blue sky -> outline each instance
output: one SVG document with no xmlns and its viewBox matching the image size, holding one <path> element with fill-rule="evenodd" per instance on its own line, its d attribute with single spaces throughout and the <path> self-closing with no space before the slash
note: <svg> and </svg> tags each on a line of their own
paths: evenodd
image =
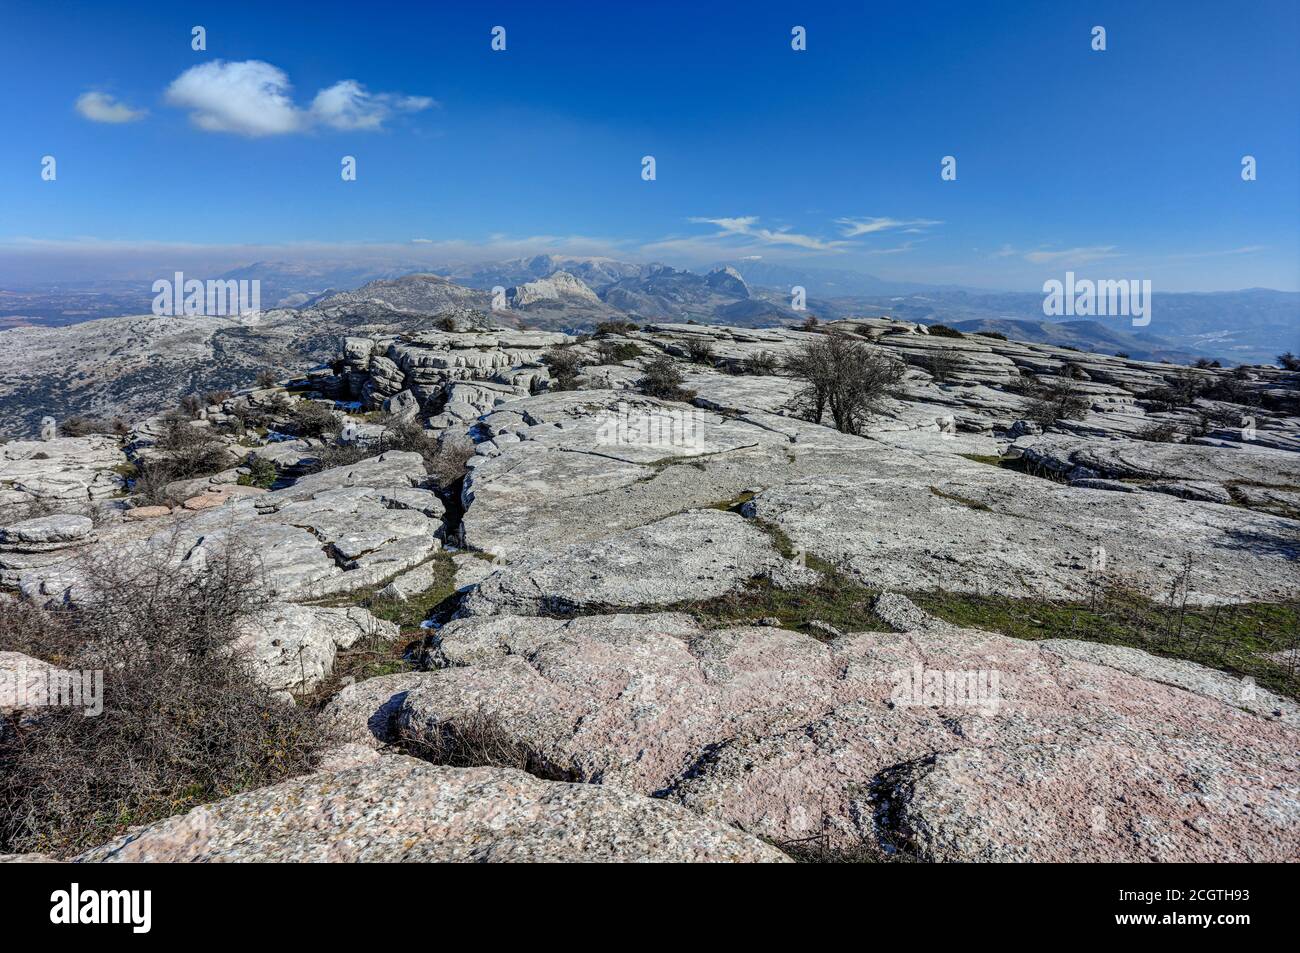
<svg viewBox="0 0 1300 953">
<path fill-rule="evenodd" d="M 1094 276 L 1151 278 L 1157 290 L 1300 289 L 1300 3 L 1112 2 L 821 4 L 436 3 L 74 4 L 7 0 L 0 12 L 0 281 L 14 281 L 28 267 L 45 275 L 179 260 L 384 255 L 440 261 L 555 251 L 697 265 L 746 256 L 863 271 L 894 279 L 1030 290 L 1069 268 Z M 266 78 L 292 86 L 266 101 L 239 84 Z M 357 158 L 357 181 L 340 180 L 341 156 Z M 808 50 L 791 51 L 791 27 L 806 26 Z M 1242 182 L 1241 157 L 1257 157 L 1258 180 Z M 190 49 L 194 24 L 207 28 L 207 52 Z M 957 181 L 939 178 L 944 155 L 957 157 Z M 489 49 L 494 25 L 506 27 L 507 51 Z M 641 180 L 641 156 L 656 157 L 657 180 Z M 57 158 L 57 181 L 40 180 L 44 155 Z M 1090 49 L 1092 26 L 1107 30 L 1106 52 Z"/>
</svg>

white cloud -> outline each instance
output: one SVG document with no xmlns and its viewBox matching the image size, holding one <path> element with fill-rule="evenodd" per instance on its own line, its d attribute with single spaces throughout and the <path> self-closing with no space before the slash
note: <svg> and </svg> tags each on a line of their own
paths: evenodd
<svg viewBox="0 0 1300 953">
<path fill-rule="evenodd" d="M 96 91 L 87 91 L 77 98 L 75 105 L 77 112 L 85 118 L 95 122 L 115 124 L 127 123 L 141 119 L 147 114 L 146 110 L 133 108 L 119 101 L 110 94 Z"/>
<path fill-rule="evenodd" d="M 922 219 L 910 220 L 900 220 L 888 217 L 869 217 L 860 219 L 850 218 L 836 218 L 835 223 L 841 227 L 841 233 L 844 237 L 849 238 L 895 229 L 904 229 L 910 233 L 918 233 L 931 226 L 942 224 L 942 221 Z"/>
<path fill-rule="evenodd" d="M 284 72 L 268 63 L 257 61 L 230 62 L 215 60 L 188 69 L 169 85 L 166 93 L 167 102 L 191 110 L 191 122 L 205 131 L 234 133 L 252 137 L 290 133 L 307 128 L 306 116 L 294 104 L 290 96 L 291 87 Z"/>
<path fill-rule="evenodd" d="M 1172 254 L 1168 256 L 1170 259 L 1177 260 L 1206 258 L 1226 256 L 1254 254 L 1266 250 L 1268 246 L 1260 245 L 1250 245 L 1225 250 Z"/>
<path fill-rule="evenodd" d="M 1079 247 L 1061 250 L 1037 250 L 1026 253 L 1023 258 L 1028 262 L 1035 264 L 1044 264 L 1062 261 L 1073 263 L 1086 263 L 1116 257 L 1115 246 L 1097 246 Z"/>
<path fill-rule="evenodd" d="M 429 97 L 369 93 L 359 82 L 345 79 L 317 93 L 309 108 L 301 108 L 292 101 L 292 87 L 285 72 L 268 63 L 254 60 L 235 62 L 217 60 L 188 69 L 170 84 L 166 92 L 167 102 L 190 110 L 191 121 L 201 129 L 255 137 L 302 132 L 318 124 L 345 131 L 377 130 L 396 113 L 420 111 L 436 105 Z"/>
<path fill-rule="evenodd" d="M 784 245 L 823 251 L 835 251 L 851 243 L 844 241 L 828 241 L 811 236 L 793 232 L 787 227 L 772 229 L 757 227 L 758 217 L 754 216 L 715 218 L 695 217 L 688 220 L 694 223 L 715 225 L 722 230 L 712 237 L 719 238 L 740 236 L 757 240 L 765 244 Z"/>
<path fill-rule="evenodd" d="M 435 103 L 430 97 L 398 96 L 390 94 L 371 94 L 360 84 L 352 80 L 344 80 L 318 93 L 312 103 L 311 112 L 316 119 L 338 130 L 371 130 L 381 128 L 383 122 L 397 112 L 413 112 L 431 108 Z"/>
</svg>

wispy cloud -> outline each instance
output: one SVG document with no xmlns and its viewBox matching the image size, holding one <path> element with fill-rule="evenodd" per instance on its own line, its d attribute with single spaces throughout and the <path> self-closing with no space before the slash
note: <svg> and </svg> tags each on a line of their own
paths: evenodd
<svg viewBox="0 0 1300 953">
<path fill-rule="evenodd" d="M 911 250 L 914 246 L 914 242 L 908 241 L 901 245 L 889 248 L 864 250 L 863 254 L 872 256 L 881 255 L 889 255 L 903 253 Z"/>
<path fill-rule="evenodd" d="M 739 236 L 766 244 L 783 245 L 822 251 L 835 251 L 850 243 L 844 241 L 826 240 L 792 231 L 788 226 L 774 229 L 759 226 L 757 216 L 715 218 L 693 217 L 689 221 L 698 224 L 711 224 L 722 230 L 712 237 L 721 238 Z"/>
<path fill-rule="evenodd" d="M 436 104 L 430 97 L 369 92 L 356 80 L 343 80 L 318 92 L 307 109 L 294 104 L 291 85 L 286 74 L 272 64 L 255 60 L 232 62 L 217 60 L 189 68 L 174 80 L 165 91 L 168 103 L 189 110 L 192 123 L 202 130 L 256 137 L 302 132 L 318 125 L 345 131 L 376 131 L 395 114 L 427 110 Z"/>
<path fill-rule="evenodd" d="M 1199 252 L 1171 254 L 1167 257 L 1172 260 L 1179 260 L 1208 258 L 1251 254 L 1262 251 L 1267 250 L 1268 246 L 1262 245 L 1249 245 L 1231 249 Z"/>
<path fill-rule="evenodd" d="M 835 223 L 840 227 L 843 237 L 852 238 L 897 229 L 902 229 L 910 233 L 918 233 L 929 227 L 942 224 L 942 221 L 923 219 L 903 220 L 887 217 L 845 218 L 836 219 Z"/>
<path fill-rule="evenodd" d="M 87 91 L 77 98 L 75 105 L 77 112 L 85 118 L 95 122 L 113 124 L 122 124 L 139 120 L 148 114 L 146 110 L 133 108 L 119 101 L 112 95 L 98 91 Z"/>
<path fill-rule="evenodd" d="M 1026 261 L 1035 264 L 1046 264 L 1059 262 L 1076 263 L 1087 263 L 1111 258 L 1120 257 L 1115 250 L 1116 246 L 1096 246 L 1078 247 L 1058 250 L 1044 249 L 1039 249 L 1027 252 L 1023 256 Z"/>
</svg>

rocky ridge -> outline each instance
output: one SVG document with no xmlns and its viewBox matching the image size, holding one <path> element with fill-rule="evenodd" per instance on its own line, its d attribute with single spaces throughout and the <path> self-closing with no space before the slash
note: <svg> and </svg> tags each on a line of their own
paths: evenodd
<svg viewBox="0 0 1300 953">
<path fill-rule="evenodd" d="M 774 368 L 827 329 L 755 329 L 660 323 L 586 340 L 554 332 L 484 327 L 491 319 L 457 311 L 441 327 L 340 334 L 330 361 L 281 387 L 245 390 L 200 411 L 192 426 L 222 435 L 233 466 L 184 489 L 202 502 L 144 515 L 128 496 L 101 512 L 26 517 L 0 529 L 0 565 L 15 596 L 39 603 L 77 603 L 79 556 L 108 552 L 193 566 L 207 550 L 237 541 L 258 553 L 273 604 L 242 644 L 260 680 L 290 701 L 327 686 L 338 655 L 360 641 L 414 639 L 410 670 L 335 688 L 325 711 L 347 742 L 322 773 L 235 797 L 129 834 L 81 859 L 782 859 L 772 846 L 818 839 L 836 851 L 868 846 L 928 860 L 1281 860 L 1296 855 L 1299 710 L 1291 699 L 1203 665 L 1079 639 L 1028 641 L 938 619 L 900 594 L 935 591 L 1083 603 L 1104 573 L 1150 593 L 1180 578 L 1187 604 L 1280 603 L 1300 598 L 1296 374 L 1192 370 L 980 336 L 940 337 L 917 325 L 878 318 L 836 326 L 908 365 L 903 385 L 859 437 L 792 414 L 797 383 Z M 125 441 L 93 437 L 59 454 L 6 445 L 23 470 L 14 501 L 64 507 L 127 492 L 114 468 L 155 451 L 158 422 L 141 421 Z M 852 610 L 851 623 L 796 631 L 771 618 L 714 623 L 698 606 L 815 589 L 841 576 L 877 596 Z M 276 407 L 274 395 L 334 408 L 340 432 L 319 439 L 267 433 L 225 437 L 222 423 L 248 406 Z M 400 631 L 349 598 L 389 587 L 410 599 L 432 589 L 437 561 L 455 564 L 455 590 L 418 633 Z M 398 420 L 415 421 L 430 436 L 473 443 L 464 478 L 438 485 L 420 453 L 382 448 Z M 522 757 L 530 774 L 500 766 L 453 768 L 415 760 L 487 727 Z M 1071 380 L 1088 409 L 1045 428 L 1031 421 L 1033 386 Z M 635 387 L 650 359 L 664 354 L 679 363 L 690 401 L 646 397 Z M 1152 394 L 1195 377 L 1240 401 L 1201 396 L 1174 408 Z M 557 347 L 582 357 L 577 390 L 562 390 L 546 358 Z M 312 473 L 312 463 L 335 446 L 373 446 L 375 455 Z M 270 489 L 239 485 L 258 459 L 276 468 Z M 1170 443 L 1144 439 L 1158 425 L 1180 430 Z M 82 447 L 90 464 L 64 478 Z"/>
</svg>

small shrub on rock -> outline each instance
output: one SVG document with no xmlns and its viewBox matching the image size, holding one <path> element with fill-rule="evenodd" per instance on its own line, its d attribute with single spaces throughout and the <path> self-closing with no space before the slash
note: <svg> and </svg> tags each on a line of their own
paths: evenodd
<svg viewBox="0 0 1300 953">
<path fill-rule="evenodd" d="M 323 403 L 307 400 L 302 400 L 293 405 L 289 412 L 284 428 L 298 437 L 320 439 L 338 433 L 342 425 L 339 415 Z"/>
<path fill-rule="evenodd" d="M 686 343 L 687 357 L 691 362 L 712 366 L 715 360 L 712 346 L 709 342 L 697 339 L 690 339 Z"/>
<path fill-rule="evenodd" d="M 942 337 L 955 338 L 965 338 L 963 333 L 949 326 L 940 323 L 927 326 L 929 334 Z"/>
<path fill-rule="evenodd" d="M 956 369 L 956 361 L 951 351 L 941 350 L 929 354 L 925 360 L 925 368 L 937 383 L 946 383 L 951 379 Z"/>
<path fill-rule="evenodd" d="M 274 463 L 261 457 L 251 457 L 246 465 L 250 472 L 247 476 L 241 476 L 238 482 L 242 485 L 257 487 L 270 490 L 278 478 L 278 471 Z"/>
<path fill-rule="evenodd" d="M 760 376 L 772 376 L 776 375 L 780 365 L 779 357 L 773 351 L 762 351 L 738 365 L 742 373 Z"/>
<path fill-rule="evenodd" d="M 126 421 L 119 417 L 108 419 L 92 417 L 72 416 L 64 420 L 59 426 L 59 430 L 62 435 L 70 437 L 78 437 L 98 434 L 116 436 L 124 436 L 128 433 L 130 428 Z"/>
<path fill-rule="evenodd" d="M 550 376 L 550 389 L 558 391 L 567 391 L 576 390 L 578 383 L 577 379 L 583 367 L 583 358 L 579 351 L 571 347 L 553 347 L 545 352 L 541 360 L 547 366 Z"/>
<path fill-rule="evenodd" d="M 634 343 L 625 341 L 621 342 L 607 340 L 600 340 L 595 344 L 599 363 L 608 365 L 619 364 L 636 358 L 641 355 L 641 349 Z"/>
<path fill-rule="evenodd" d="M 684 378 L 675 361 L 665 355 L 660 355 L 646 364 L 642 376 L 636 383 L 637 390 L 644 395 L 665 400 L 688 401 L 695 395 L 683 388 Z"/>
<path fill-rule="evenodd" d="M 639 326 L 632 321 L 612 320 L 598 323 L 595 328 L 593 334 L 598 337 L 607 335 L 622 334 L 627 334 L 639 330 Z"/>
<path fill-rule="evenodd" d="M 1045 430 L 1053 426 L 1060 419 L 1080 419 L 1091 409 L 1091 401 L 1078 390 L 1072 379 L 1063 378 L 1042 386 L 1030 397 L 1026 415 L 1028 419 L 1037 423 Z"/>
<path fill-rule="evenodd" d="M 1136 439 L 1150 442 L 1163 443 L 1172 443 L 1177 442 L 1182 433 L 1177 425 L 1168 421 L 1158 421 L 1138 431 L 1133 435 Z"/>
<path fill-rule="evenodd" d="M 804 382 L 805 386 L 795 399 L 795 409 L 804 419 L 820 423 L 825 413 L 830 412 L 834 425 L 840 432 L 857 435 L 861 433 L 872 414 L 879 412 L 885 400 L 897 392 L 906 372 L 904 366 L 889 355 L 845 334 L 832 332 L 822 340 L 806 345 L 786 361 L 785 367 L 788 373 Z"/>
<path fill-rule="evenodd" d="M 136 460 L 136 472 L 130 488 L 146 505 L 170 505 L 181 501 L 171 499 L 166 488 L 171 483 L 216 473 L 226 468 L 232 459 L 224 441 L 209 427 L 195 425 L 181 412 L 173 412 L 163 417 L 163 429 L 155 447 L 158 453 Z"/>
<path fill-rule="evenodd" d="M 53 611 L 11 606 L 0 609 L 0 649 L 20 649 L 70 670 L 100 672 L 102 713 L 87 716 L 85 707 L 52 706 L 0 733 L 0 853 L 44 852 L 63 856 L 103 843 L 131 827 L 312 770 L 324 738 L 307 710 L 280 702 L 255 680 L 234 645 L 242 629 L 265 605 L 256 558 L 245 549 L 212 550 L 202 571 L 177 570 L 178 548 L 152 554 L 106 555 L 80 567 L 88 585 L 75 608 Z"/>
</svg>

